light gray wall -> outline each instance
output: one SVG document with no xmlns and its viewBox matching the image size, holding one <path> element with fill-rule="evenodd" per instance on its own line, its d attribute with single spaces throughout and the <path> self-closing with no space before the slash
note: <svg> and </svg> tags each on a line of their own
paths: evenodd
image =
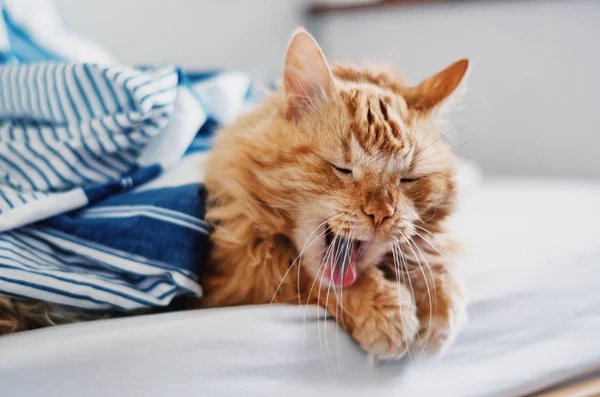
<svg viewBox="0 0 600 397">
<path fill-rule="evenodd" d="M 328 57 L 343 60 L 380 59 L 395 63 L 411 82 L 416 82 L 461 57 L 469 57 L 472 61 L 469 88 L 458 119 L 465 125 L 458 130 L 456 144 L 475 138 L 475 140 L 459 148 L 458 152 L 479 162 L 487 173 L 559 175 L 590 177 L 600 177 L 600 0 L 565 0 L 561 1 L 514 1 L 462 2 L 452 4 L 389 8 L 384 11 L 334 14 L 319 18 L 315 25 L 317 35 Z"/>
<path fill-rule="evenodd" d="M 69 26 L 86 36 L 101 43 L 122 62 L 136 64 L 174 63 L 189 68 L 201 69 L 212 68 L 233 68 L 270 73 L 282 67 L 286 46 L 293 29 L 303 22 L 305 1 L 301 0 L 81 0 L 55 0 L 61 14 Z"/>
<path fill-rule="evenodd" d="M 463 125 L 457 132 L 456 144 L 476 138 L 458 149 L 459 153 L 480 163 L 486 173 L 559 175 L 600 177 L 600 0 L 516 1 L 462 2 L 421 6 L 388 8 L 384 11 L 331 14 L 308 23 L 330 58 L 345 60 L 380 59 L 396 64 L 411 82 L 416 82 L 461 57 L 470 56 L 473 65 L 468 92 L 457 118 Z M 304 9 L 309 0 L 55 0 L 67 23 L 76 30 L 101 43 L 123 62 L 136 64 L 175 63 L 185 67 L 201 69 L 219 67 L 246 69 L 259 74 L 277 76 L 282 66 L 286 44 L 294 27 L 305 22 Z"/>
</svg>

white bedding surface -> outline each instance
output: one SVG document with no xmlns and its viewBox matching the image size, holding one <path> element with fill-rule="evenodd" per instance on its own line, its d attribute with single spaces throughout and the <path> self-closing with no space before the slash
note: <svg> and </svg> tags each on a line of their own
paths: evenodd
<svg viewBox="0 0 600 397">
<path fill-rule="evenodd" d="M 315 308 L 264 306 L 183 312 L 64 326 L 19 334 L 0 339 L 0 394 L 8 396 L 251 396 L 341 396 L 366 395 L 389 396 L 515 396 L 561 378 L 600 369 L 600 258 L 600 182 L 573 182 L 544 180 L 488 180 L 465 202 L 455 222 L 457 231 L 464 236 L 470 255 L 461 263 L 470 298 L 469 320 L 454 345 L 438 360 L 405 361 L 378 366 L 357 348 L 343 332 L 339 332 L 333 321 L 318 322 Z"/>
</svg>

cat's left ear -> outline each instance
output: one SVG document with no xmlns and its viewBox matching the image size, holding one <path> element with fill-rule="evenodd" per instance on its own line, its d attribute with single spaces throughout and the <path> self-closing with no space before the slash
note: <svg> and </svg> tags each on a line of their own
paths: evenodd
<svg viewBox="0 0 600 397">
<path fill-rule="evenodd" d="M 313 109 L 329 99 L 335 91 L 335 87 L 331 71 L 321 50 L 314 38 L 305 29 L 298 29 L 294 34 L 288 46 L 285 62 L 283 81 L 285 96 L 284 112 L 287 118 L 291 120 L 297 119 L 302 113 Z"/>
<path fill-rule="evenodd" d="M 464 83 L 465 77 L 469 69 L 469 61 L 465 58 L 454 63 L 440 72 L 428 78 L 415 87 L 410 88 L 404 96 L 408 106 L 416 110 L 425 111 L 439 110 L 442 108 L 447 108 L 448 103 L 453 103 L 458 101 L 466 88 Z"/>
</svg>

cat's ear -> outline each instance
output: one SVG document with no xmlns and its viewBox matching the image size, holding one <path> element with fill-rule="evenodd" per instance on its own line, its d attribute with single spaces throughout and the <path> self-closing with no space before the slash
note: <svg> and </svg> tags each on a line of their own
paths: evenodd
<svg viewBox="0 0 600 397">
<path fill-rule="evenodd" d="M 335 87 L 331 71 L 321 50 L 314 38 L 304 29 L 300 28 L 294 34 L 288 46 L 285 62 L 283 81 L 285 97 L 284 111 L 287 118 L 291 120 L 296 119 L 301 113 L 309 110 L 328 100 L 335 91 Z"/>
<path fill-rule="evenodd" d="M 465 90 L 465 83 L 461 84 L 465 78 L 469 67 L 469 61 L 465 58 L 454 63 L 438 73 L 428 78 L 415 87 L 410 88 L 407 92 L 405 96 L 408 106 L 416 110 L 425 111 L 438 110 L 442 108 L 447 108 L 449 103 L 454 103 L 458 101 L 460 96 Z"/>
</svg>

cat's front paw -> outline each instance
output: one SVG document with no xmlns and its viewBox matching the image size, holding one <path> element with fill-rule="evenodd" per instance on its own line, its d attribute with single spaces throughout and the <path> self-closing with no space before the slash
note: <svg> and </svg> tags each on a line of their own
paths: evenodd
<svg viewBox="0 0 600 397">
<path fill-rule="evenodd" d="M 459 330 L 466 321 L 466 304 L 462 296 L 457 296 L 452 299 L 450 304 L 445 310 L 435 312 L 431 319 L 428 315 L 420 319 L 421 327 L 415 340 L 414 344 L 410 347 L 410 351 L 428 356 L 436 356 L 442 353 L 446 348 L 452 344 Z"/>
<path fill-rule="evenodd" d="M 400 358 L 406 354 L 410 345 L 414 343 L 419 329 L 419 323 L 416 313 L 416 307 L 411 295 L 405 287 L 388 281 L 383 287 L 367 299 L 359 300 L 360 307 L 351 311 L 354 318 L 351 334 L 364 350 L 380 359 L 395 359 Z"/>
</svg>

